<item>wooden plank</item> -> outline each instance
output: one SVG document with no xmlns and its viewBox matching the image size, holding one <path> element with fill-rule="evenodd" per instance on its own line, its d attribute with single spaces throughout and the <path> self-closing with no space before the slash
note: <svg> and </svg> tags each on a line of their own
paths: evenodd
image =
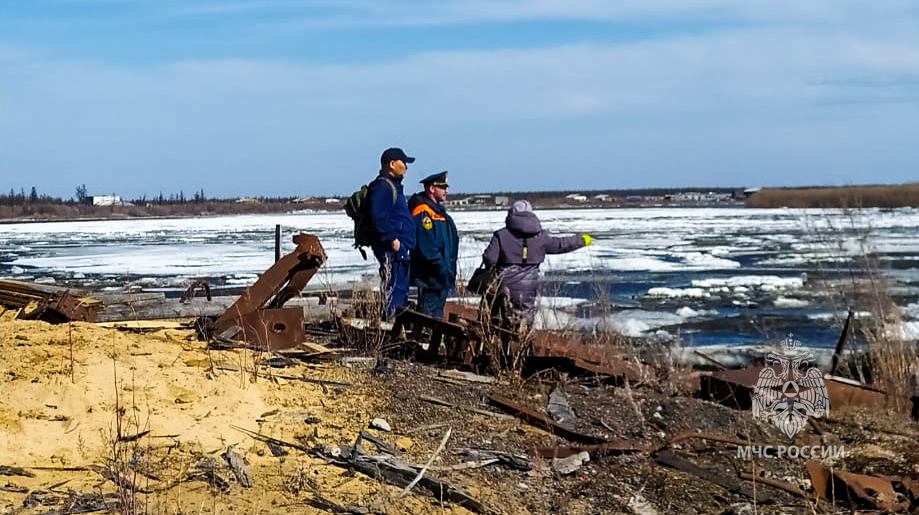
<svg viewBox="0 0 919 515">
<path fill-rule="evenodd" d="M 192 319 L 180 320 L 182 319 L 167 319 L 165 320 L 129 320 L 113 322 L 104 322 L 95 324 L 101 327 L 112 328 L 147 329 L 187 329 L 186 323 Z"/>
</svg>

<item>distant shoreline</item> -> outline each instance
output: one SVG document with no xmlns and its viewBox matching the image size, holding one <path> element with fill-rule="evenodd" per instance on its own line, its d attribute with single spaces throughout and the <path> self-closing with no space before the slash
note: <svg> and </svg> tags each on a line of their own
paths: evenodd
<svg viewBox="0 0 919 515">
<path fill-rule="evenodd" d="M 167 215 L 134 215 L 114 214 L 110 216 L 28 218 L 0 218 L 0 224 L 8 225 L 13 224 L 63 222 L 85 222 L 127 220 L 144 220 L 183 219 L 213 217 L 270 214 L 290 214 L 314 212 L 319 213 L 344 213 L 343 209 L 284 209 L 249 212 L 225 212 Z M 718 209 L 741 208 L 746 207 L 741 203 L 725 204 L 633 205 L 561 205 L 553 206 L 549 205 L 541 206 L 537 204 L 535 208 L 541 210 L 628 209 Z M 475 208 L 457 207 L 448 208 L 450 212 L 478 212 L 505 211 L 508 206 L 484 206 Z"/>
<path fill-rule="evenodd" d="M 595 191 L 577 193 L 561 192 L 503 192 L 483 194 L 455 193 L 445 203 L 449 212 L 505 210 L 515 200 L 528 199 L 536 209 L 615 209 L 676 208 L 830 208 L 847 209 L 919 207 L 919 182 L 899 185 L 875 185 L 832 187 L 763 188 L 732 189 L 728 188 L 663 190 L 633 190 L 623 197 L 621 190 Z M 88 197 L 82 202 L 43 198 L 33 199 L 22 196 L 13 197 L 0 195 L 0 224 L 36 223 L 62 221 L 89 221 L 190 218 L 234 215 L 279 214 L 302 212 L 332 213 L 342 212 L 347 197 L 261 198 L 206 200 L 199 198 L 194 200 L 122 201 L 117 197 Z M 118 203 L 93 205 L 95 198 L 117 199 Z"/>
</svg>

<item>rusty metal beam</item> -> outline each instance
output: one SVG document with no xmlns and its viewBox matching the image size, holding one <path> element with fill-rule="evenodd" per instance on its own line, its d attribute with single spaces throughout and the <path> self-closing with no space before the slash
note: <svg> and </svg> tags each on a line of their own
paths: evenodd
<svg viewBox="0 0 919 515">
<path fill-rule="evenodd" d="M 850 326 L 854 313 L 853 309 L 849 309 L 846 321 L 845 322 L 841 334 L 834 351 L 829 372 L 831 374 L 835 374 L 837 369 L 842 351 L 850 331 Z"/>
<path fill-rule="evenodd" d="M 281 308 L 285 302 L 300 292 L 326 260 L 326 255 L 317 236 L 298 233 L 292 240 L 297 246 L 293 251 L 270 266 L 224 313 L 214 324 L 214 333 L 258 346 L 264 350 L 275 350 L 294 347 L 305 340 L 303 308 Z"/>
<path fill-rule="evenodd" d="M 570 441 L 592 444 L 606 443 L 606 439 L 576 432 L 566 428 L 558 424 L 554 421 L 530 408 L 518 404 L 508 397 L 495 393 L 489 396 L 490 401 L 494 404 L 511 413 L 532 425 L 548 432 L 562 437 Z"/>
<path fill-rule="evenodd" d="M 541 447 L 537 449 L 537 454 L 543 457 L 550 458 L 563 458 L 584 452 L 588 452 L 592 458 L 599 456 L 613 454 L 619 454 L 639 452 L 648 452 L 649 446 L 645 444 L 639 444 L 625 440 L 616 440 L 593 445 L 573 446 Z"/>
</svg>

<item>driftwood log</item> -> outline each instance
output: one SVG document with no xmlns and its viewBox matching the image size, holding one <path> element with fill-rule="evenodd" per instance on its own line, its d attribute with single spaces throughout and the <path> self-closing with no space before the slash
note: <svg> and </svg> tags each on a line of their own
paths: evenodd
<svg viewBox="0 0 919 515">
<path fill-rule="evenodd" d="M 345 446 L 338 448 L 337 456 L 318 448 L 310 450 L 310 454 L 329 463 L 345 468 L 351 468 L 376 479 L 381 480 L 398 487 L 405 488 L 418 476 L 419 470 L 403 463 L 390 456 L 375 456 L 364 454 L 359 445 L 360 437 L 358 442 L 353 448 Z M 433 497 L 441 501 L 446 501 L 455 503 L 477 513 L 493 514 L 498 512 L 474 498 L 463 490 L 444 481 L 437 480 L 425 474 L 420 477 L 414 491 Z"/>
</svg>

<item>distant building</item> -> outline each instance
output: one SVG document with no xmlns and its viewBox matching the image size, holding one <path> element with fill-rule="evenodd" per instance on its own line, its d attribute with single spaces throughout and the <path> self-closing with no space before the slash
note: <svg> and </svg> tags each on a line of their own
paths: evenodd
<svg viewBox="0 0 919 515">
<path fill-rule="evenodd" d="M 86 196 L 86 202 L 94 206 L 104 206 L 123 205 L 124 203 L 120 197 L 116 195 L 107 195 L 103 196 Z"/>
<path fill-rule="evenodd" d="M 483 194 L 479 194 L 459 199 L 453 199 L 443 202 L 447 206 L 460 207 L 479 206 L 483 207 L 490 206 L 507 206 L 511 200 L 506 196 L 499 196 Z"/>
<path fill-rule="evenodd" d="M 665 196 L 665 199 L 677 202 L 706 202 L 706 203 L 727 201 L 733 199 L 733 193 L 699 192 L 692 191 L 686 192 L 677 193 Z"/>
<path fill-rule="evenodd" d="M 587 201 L 587 197 L 585 195 L 581 194 L 570 194 L 565 196 L 565 198 L 573 201 L 579 202 L 583 202 Z"/>
</svg>

